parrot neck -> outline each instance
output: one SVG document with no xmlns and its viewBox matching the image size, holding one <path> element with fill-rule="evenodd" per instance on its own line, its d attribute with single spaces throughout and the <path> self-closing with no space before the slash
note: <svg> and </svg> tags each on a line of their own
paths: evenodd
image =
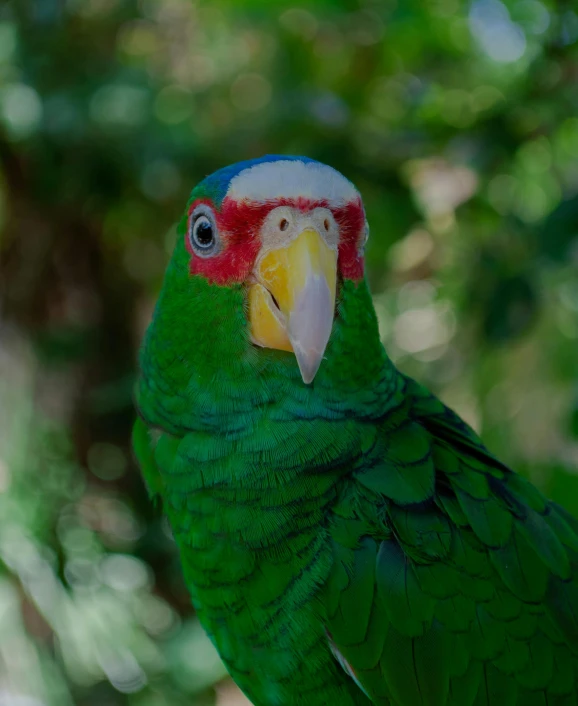
<svg viewBox="0 0 578 706">
<path fill-rule="evenodd" d="M 337 316 L 323 362 L 313 382 L 308 385 L 302 381 L 294 354 L 256 347 L 249 341 L 243 286 L 221 287 L 195 277 L 194 292 L 182 287 L 183 274 L 174 262 L 169 268 L 152 324 L 148 330 L 141 360 L 141 373 L 136 398 L 138 408 L 148 423 L 178 434 L 190 431 L 216 431 L 234 436 L 247 434 L 265 416 L 286 421 L 309 419 L 379 419 L 397 400 L 399 373 L 387 356 L 379 338 L 377 320 L 366 281 L 344 280 L 341 287 Z"/>
</svg>

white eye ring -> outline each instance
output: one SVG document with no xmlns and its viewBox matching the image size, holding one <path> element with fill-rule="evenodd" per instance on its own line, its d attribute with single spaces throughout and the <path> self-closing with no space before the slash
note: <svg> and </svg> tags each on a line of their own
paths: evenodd
<svg viewBox="0 0 578 706">
<path fill-rule="evenodd" d="M 189 232 L 189 240 L 192 248 L 196 255 L 200 257 L 211 257 L 219 248 L 219 241 L 217 229 L 214 221 L 204 209 L 198 209 L 191 217 Z"/>
</svg>

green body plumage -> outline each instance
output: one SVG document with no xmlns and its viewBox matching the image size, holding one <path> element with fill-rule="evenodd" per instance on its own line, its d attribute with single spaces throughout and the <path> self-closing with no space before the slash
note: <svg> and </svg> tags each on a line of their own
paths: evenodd
<svg viewBox="0 0 578 706">
<path fill-rule="evenodd" d="M 346 279 L 341 284 L 337 313 L 323 362 L 311 386 L 303 383 L 293 354 L 258 348 L 249 341 L 244 284 L 221 286 L 189 273 L 187 249 L 180 238 L 142 351 L 134 445 L 150 492 L 161 496 L 180 551 L 185 577 L 198 615 L 234 678 L 255 704 L 438 706 L 575 706 L 578 702 L 578 523 L 492 456 L 471 429 L 426 390 L 397 371 L 382 348 L 367 284 Z"/>
</svg>

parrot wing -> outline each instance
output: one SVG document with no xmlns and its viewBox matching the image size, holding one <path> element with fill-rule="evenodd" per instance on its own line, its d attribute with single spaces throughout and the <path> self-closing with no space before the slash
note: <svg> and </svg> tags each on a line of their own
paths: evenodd
<svg viewBox="0 0 578 706">
<path fill-rule="evenodd" d="M 133 427 L 132 438 L 132 447 L 149 493 L 152 500 L 159 501 L 162 499 L 163 491 L 163 485 L 161 476 L 154 455 L 154 430 L 150 430 L 149 428 L 141 417 L 138 416 Z"/>
<path fill-rule="evenodd" d="M 417 383 L 405 379 L 405 403 L 387 416 L 363 467 L 353 471 L 353 481 L 345 485 L 330 522 L 335 560 L 324 594 L 329 642 L 336 658 L 375 703 L 396 706 L 565 706 L 578 704 L 578 522 L 556 504 L 547 501 L 529 482 L 509 470 L 485 449 L 474 432 L 461 419 Z"/>
</svg>

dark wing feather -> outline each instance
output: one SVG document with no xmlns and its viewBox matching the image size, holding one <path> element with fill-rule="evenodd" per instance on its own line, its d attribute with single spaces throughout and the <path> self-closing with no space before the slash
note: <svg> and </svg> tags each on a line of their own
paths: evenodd
<svg viewBox="0 0 578 706">
<path fill-rule="evenodd" d="M 563 706 L 578 703 L 578 522 L 490 454 L 470 428 L 425 389 L 405 379 L 406 407 L 398 407 L 383 423 L 382 434 L 362 466 L 354 470 L 350 486 L 345 488 L 331 521 L 336 561 L 326 589 L 327 625 L 334 646 L 373 702 L 401 706 Z"/>
</svg>

